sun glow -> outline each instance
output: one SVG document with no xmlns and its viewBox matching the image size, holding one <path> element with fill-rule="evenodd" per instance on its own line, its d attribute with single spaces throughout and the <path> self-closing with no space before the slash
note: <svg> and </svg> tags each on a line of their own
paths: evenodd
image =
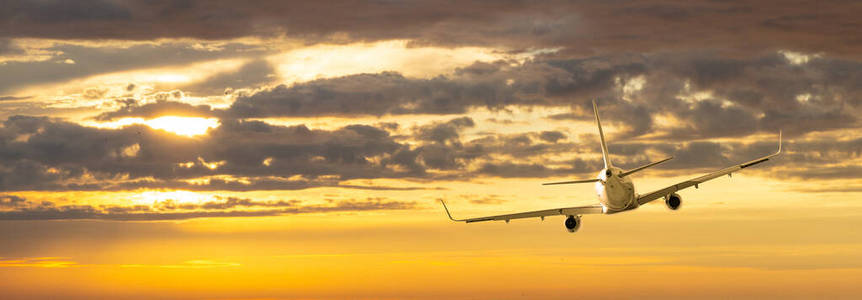
<svg viewBox="0 0 862 300">
<path fill-rule="evenodd" d="M 210 196 L 189 191 L 176 190 L 174 191 L 144 191 L 133 197 L 135 203 L 142 204 L 151 204 L 167 202 L 171 202 L 179 204 L 199 204 L 211 200 Z"/>
<path fill-rule="evenodd" d="M 188 137 L 205 134 L 211 128 L 216 128 L 220 125 L 218 119 L 214 118 L 189 117 L 171 116 L 163 116 L 154 119 L 132 118 L 125 118 L 111 122 L 86 124 L 94 127 L 103 128 L 120 128 L 135 124 L 143 124 L 155 129 L 164 130 L 178 135 L 189 136 Z"/>
<path fill-rule="evenodd" d="M 511 58 L 491 48 L 469 47 L 446 48 L 410 46 L 408 40 L 389 40 L 372 43 L 356 43 L 343 45 L 327 44 L 300 48 L 271 56 L 268 59 L 277 69 L 284 82 L 292 83 L 359 73 L 373 73 L 385 71 L 395 71 L 410 77 L 431 77 L 451 72 L 457 68 L 471 64 L 477 61 L 493 61 Z M 387 59 L 376 59 L 383 57 Z"/>
<path fill-rule="evenodd" d="M 145 124 L 155 129 L 159 129 L 175 133 L 179 135 L 192 136 L 204 134 L 208 129 L 218 127 L 219 124 L 217 119 L 213 118 L 185 117 L 171 116 L 165 116 L 145 121 L 144 124 Z"/>
</svg>

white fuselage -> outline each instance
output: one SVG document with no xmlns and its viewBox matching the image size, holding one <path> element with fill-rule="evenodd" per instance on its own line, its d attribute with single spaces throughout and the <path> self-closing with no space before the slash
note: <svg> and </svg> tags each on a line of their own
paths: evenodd
<svg viewBox="0 0 862 300">
<path fill-rule="evenodd" d="M 597 177 L 600 181 L 596 182 L 595 186 L 598 198 L 601 204 L 604 208 L 604 213 L 609 214 L 637 208 L 637 204 L 635 191 L 633 183 L 629 177 L 619 177 L 623 170 L 615 167 L 611 167 L 602 170 Z"/>
</svg>

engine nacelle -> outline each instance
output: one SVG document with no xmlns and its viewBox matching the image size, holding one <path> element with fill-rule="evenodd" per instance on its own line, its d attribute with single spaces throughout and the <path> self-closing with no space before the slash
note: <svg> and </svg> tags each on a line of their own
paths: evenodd
<svg viewBox="0 0 862 300">
<path fill-rule="evenodd" d="M 564 223 L 567 230 L 572 233 L 576 232 L 579 228 L 581 223 L 580 218 L 580 216 L 570 216 L 572 215 L 568 216 Z"/>
<path fill-rule="evenodd" d="M 676 210 L 679 209 L 682 200 L 680 195 L 676 194 L 677 193 L 673 193 L 665 197 L 665 203 L 668 208 L 672 210 Z"/>
</svg>

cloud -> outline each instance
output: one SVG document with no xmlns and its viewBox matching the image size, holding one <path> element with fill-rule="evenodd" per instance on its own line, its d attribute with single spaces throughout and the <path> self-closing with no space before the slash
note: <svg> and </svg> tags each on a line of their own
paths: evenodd
<svg viewBox="0 0 862 300">
<path fill-rule="evenodd" d="M 846 67 L 858 63 L 826 58 L 812 58 L 805 66 L 798 66 L 776 53 L 750 59 L 721 58 L 708 53 L 667 54 L 647 56 L 607 56 L 570 60 L 538 60 L 514 67 L 503 64 L 480 63 L 460 69 L 455 74 L 428 79 L 408 78 L 396 73 L 363 74 L 317 80 L 288 87 L 282 86 L 238 98 L 226 112 L 228 116 L 240 118 L 266 117 L 320 116 L 325 115 L 352 116 L 398 114 L 446 114 L 463 113 L 472 108 L 502 109 L 510 105 L 533 106 L 569 106 L 582 108 L 572 113 L 548 116 L 553 119 L 567 118 L 584 119 L 591 116 L 581 115 L 590 111 L 588 99 L 599 96 L 601 111 L 606 120 L 625 129 L 620 137 L 632 137 L 654 132 L 654 115 L 669 114 L 681 123 L 661 137 L 681 140 L 706 137 L 742 136 L 761 131 L 776 131 L 780 128 L 792 135 L 816 131 L 859 126 L 855 112 L 860 110 L 862 92 L 857 81 L 861 67 Z M 645 82 L 638 91 L 625 91 L 626 82 L 638 76 Z M 802 96 L 809 100 L 800 102 Z"/>
<path fill-rule="evenodd" d="M 14 258 L 0 257 L 0 268 L 5 267 L 26 267 L 49 268 L 63 268 L 81 266 L 77 262 L 65 257 L 32 257 Z"/>
<path fill-rule="evenodd" d="M 124 264 L 119 267 L 126 268 L 144 268 L 148 267 L 157 268 L 182 269 L 196 269 L 209 268 L 232 267 L 237 267 L 241 265 L 241 264 L 233 262 L 223 262 L 208 260 L 191 260 L 178 264 L 165 264 L 157 265 L 149 264 L 151 265 L 139 264 Z"/>
<path fill-rule="evenodd" d="M 18 206 L 26 203 L 26 199 L 18 196 L 12 195 L 0 195 L 0 208 L 7 207 L 16 207 Z"/>
<path fill-rule="evenodd" d="M 26 100 L 32 98 L 32 97 L 27 96 L 23 97 L 9 96 L 0 96 L 0 101 L 11 101 Z"/>
<path fill-rule="evenodd" d="M 308 179 L 334 175 L 341 180 L 357 178 L 400 177 L 407 174 L 389 168 L 384 164 L 372 162 L 370 157 L 380 157 L 407 146 L 396 142 L 386 130 L 364 125 L 353 125 L 332 131 L 308 129 L 304 126 L 276 126 L 257 121 L 236 121 L 222 120 L 221 125 L 202 138 L 183 137 L 137 125 L 116 129 L 98 129 L 46 118 L 16 116 L 5 120 L 0 136 L 5 142 L 0 148 L 0 184 L 6 189 L 54 189 L 64 182 L 72 186 L 97 188 L 103 185 L 100 181 L 112 182 L 122 177 L 132 180 L 149 178 L 170 181 L 225 174 L 242 177 L 288 177 L 300 175 Z M 124 152 L 129 147 L 135 147 L 139 150 L 132 157 Z M 96 179 L 89 182 L 75 181 L 83 177 Z M 263 161 L 268 159 L 271 163 L 264 166 Z M 219 162 L 215 166 L 204 162 Z"/>
<path fill-rule="evenodd" d="M 227 71 L 212 75 L 197 83 L 188 86 L 180 87 L 185 91 L 198 95 L 215 95 L 228 94 L 235 90 L 245 88 L 255 88 L 271 82 L 276 79 L 276 70 L 266 60 L 258 59 L 249 62 L 243 65 L 237 70 Z"/>
<path fill-rule="evenodd" d="M 279 126 L 257 121 L 223 119 L 221 126 L 200 137 L 190 138 L 135 125 L 119 129 L 98 129 L 46 118 L 16 116 L 8 119 L 0 129 L 0 185 L 6 190 L 131 190 L 145 188 L 164 188 L 200 191 L 215 190 L 247 191 L 262 190 L 292 190 L 321 187 L 392 190 L 421 188 L 343 184 L 347 180 L 365 178 L 407 178 L 469 180 L 478 176 L 507 177 L 541 177 L 592 173 L 602 167 L 594 147 L 562 142 L 544 132 L 487 135 L 470 139 L 462 137 L 462 131 L 475 125 L 473 119 L 462 117 L 412 128 L 413 136 L 391 136 L 385 128 L 365 125 L 350 125 L 334 130 L 313 130 L 303 126 Z M 720 168 L 774 152 L 776 141 L 769 139 L 753 143 L 696 141 L 674 144 L 650 141 L 611 141 L 609 146 L 616 164 L 625 167 L 636 167 L 661 157 L 676 156 L 673 160 L 656 168 L 671 170 Z M 785 154 L 782 158 L 797 165 L 828 164 L 859 157 L 859 140 L 832 142 L 816 140 L 787 142 L 785 147 L 799 149 Z M 137 149 L 134 155 L 127 154 L 129 146 Z M 572 158 L 560 161 L 559 156 Z"/>
<path fill-rule="evenodd" d="M 483 107 L 497 109 L 510 105 L 568 105 L 573 100 L 560 100 L 557 96 L 565 95 L 569 99 L 576 97 L 575 93 L 590 95 L 614 84 L 614 75 L 625 76 L 627 72 L 641 72 L 635 68 L 625 65 L 586 66 L 593 62 L 576 60 L 561 66 L 557 63 L 527 63 L 514 68 L 503 61 L 494 64 L 478 63 L 459 70 L 449 76 L 440 76 L 429 79 L 409 78 L 395 72 L 384 72 L 373 74 L 357 74 L 296 84 L 290 87 L 283 85 L 248 96 L 240 96 L 227 111 L 230 116 L 240 118 L 262 117 L 331 115 L 348 116 L 400 114 L 461 114 L 473 107 Z"/>
<path fill-rule="evenodd" d="M 478 126 L 471 117 L 458 117 L 409 129 L 407 136 L 392 136 L 389 125 L 350 125 L 330 130 L 309 129 L 305 126 L 278 126 L 246 119 L 263 117 L 378 116 L 389 114 L 454 114 L 480 108 L 503 110 L 511 106 L 570 108 L 569 118 L 592 119 L 589 99 L 598 96 L 603 120 L 620 129 L 610 137 L 610 147 L 620 165 L 638 165 L 656 159 L 643 153 L 674 155 L 678 158 L 660 168 L 716 168 L 771 152 L 772 142 L 744 147 L 734 143 L 716 144 L 697 140 L 719 137 L 745 137 L 756 133 L 782 130 L 790 137 L 831 130 L 859 128 L 861 66 L 856 62 L 813 55 L 806 63 L 794 62 L 778 51 L 753 58 L 730 58 L 707 52 L 610 55 L 575 59 L 541 57 L 521 63 L 506 62 L 476 63 L 448 75 L 431 78 L 413 78 L 390 72 L 351 75 L 271 88 L 239 98 L 226 110 L 166 100 L 140 105 L 132 100 L 118 110 L 102 113 L 97 120 L 131 117 L 149 118 L 166 114 L 220 118 L 220 126 L 192 139 L 138 125 L 117 129 L 97 129 L 46 117 L 10 116 L 0 129 L 0 186 L 7 190 L 81 190 L 173 187 L 196 190 L 299 189 L 320 186 L 338 186 L 341 181 L 363 178 L 467 179 L 475 176 L 527 177 L 590 173 L 598 169 L 594 158 L 552 159 L 562 154 L 591 154 L 596 150 L 564 142 L 564 133 L 551 131 L 510 134 L 492 134 L 467 140 L 462 131 Z M 234 77 L 219 73 L 214 82 L 230 83 Z M 811 144 L 810 153 L 832 146 Z M 659 145 L 668 141 L 679 141 L 679 146 Z M 136 155 L 126 155 L 128 147 L 137 148 Z M 658 126 L 656 117 L 670 119 Z M 746 153 L 750 156 L 725 155 L 721 153 Z M 266 66 L 251 61 L 252 69 Z M 838 156 L 854 153 L 844 149 Z"/>
<path fill-rule="evenodd" d="M 216 113 L 207 105 L 193 105 L 181 102 L 162 100 L 141 105 L 135 101 L 127 103 L 122 107 L 117 110 L 103 113 L 95 117 L 96 120 L 103 121 L 109 121 L 125 117 L 137 117 L 149 119 L 164 116 L 206 117 L 212 117 Z"/>
<path fill-rule="evenodd" d="M 473 162 L 489 160 L 492 155 L 527 158 L 570 151 L 572 145 L 547 142 L 537 133 L 492 136 L 464 141 L 460 132 L 475 125 L 472 119 L 463 117 L 416 127 L 408 141 L 389 134 L 386 126 L 350 125 L 334 130 L 310 129 L 304 126 L 277 126 L 258 121 L 222 119 L 220 126 L 199 137 L 185 137 L 139 125 L 133 125 L 117 129 L 103 129 L 83 126 L 65 121 L 43 117 L 14 116 L 6 120 L 0 128 L 0 185 L 5 190 L 126 190 L 145 188 L 166 188 L 192 190 L 231 190 L 235 191 L 304 189 L 314 187 L 396 190 L 416 187 L 368 186 L 341 184 L 346 180 L 362 178 L 432 178 L 452 175 L 433 175 L 426 170 L 460 170 L 464 179 L 472 177 L 469 167 Z M 146 116 L 163 108 L 176 108 L 197 111 L 202 108 L 176 103 L 159 102 L 118 111 L 102 118 L 136 115 Z"/>
<path fill-rule="evenodd" d="M 158 202 L 151 205 L 135 205 L 131 206 L 111 205 L 57 205 L 49 201 L 34 203 L 24 200 L 27 204 L 13 209 L 0 210 L 0 220 L 65 220 L 92 219 L 122 221 L 144 221 L 181 220 L 195 218 L 234 217 L 276 216 L 311 213 L 348 212 L 378 210 L 395 210 L 412 209 L 416 207 L 416 202 L 395 201 L 382 198 L 370 198 L 363 200 L 328 201 L 324 204 L 303 205 L 299 200 L 264 202 L 241 198 L 228 197 L 197 204 L 178 203 L 171 201 Z"/>
<path fill-rule="evenodd" d="M 488 93 L 480 87 L 466 86 L 459 86 L 453 82 L 444 78 L 426 80 L 406 78 L 400 74 L 391 72 L 385 72 L 376 74 L 360 74 L 296 84 L 290 87 L 283 85 L 248 96 L 239 96 L 227 111 L 229 115 L 240 118 L 290 116 L 337 115 L 375 115 L 417 113 L 431 113 L 444 114 L 463 113 L 468 105 L 476 102 L 476 97 L 483 99 L 494 93 Z"/>
<path fill-rule="evenodd" d="M 38 50 L 55 54 L 46 60 L 24 61 L 8 61 L 0 65 L 0 93 L 14 91 L 20 88 L 33 85 L 60 82 L 102 74 L 138 69 L 182 65 L 211 60 L 260 56 L 269 53 L 266 49 L 256 45 L 239 43 L 222 43 L 205 47 L 195 43 L 179 41 L 169 41 L 158 43 L 149 43 L 126 46 L 116 45 L 98 45 L 90 46 L 58 42 L 48 47 Z M 68 59 L 74 61 L 74 64 L 61 63 Z"/>
<path fill-rule="evenodd" d="M 12 116 L 0 128 L 0 185 L 5 190 L 121 190 L 145 188 L 170 188 L 196 190 L 289 190 L 323 186 L 362 189 L 403 190 L 417 187 L 363 186 L 340 183 L 345 180 L 361 178 L 383 178 L 426 177 L 425 168 L 451 168 L 432 162 L 433 148 L 424 148 L 426 143 L 413 146 L 388 133 L 386 126 L 350 125 L 334 130 L 310 129 L 303 125 L 279 126 L 257 121 L 222 119 L 220 126 L 199 137 L 184 137 L 137 124 L 117 129 L 100 129 L 44 117 Z M 443 124 L 447 126 L 467 126 L 471 119 L 459 118 Z M 459 148 L 457 156 L 467 158 L 482 154 Z M 452 151 L 445 145 L 440 145 L 440 151 Z M 155 108 L 166 107 L 157 102 Z"/>
<path fill-rule="evenodd" d="M 416 129 L 416 135 L 419 139 L 439 143 L 445 143 L 448 141 L 460 142 L 459 132 L 465 128 L 475 127 L 474 121 L 468 117 L 459 117 L 461 118 L 456 118 L 443 123 L 436 123 L 424 126 Z"/>
<path fill-rule="evenodd" d="M 23 54 L 23 50 L 14 43 L 13 43 L 11 39 L 1 38 L 0 39 L 0 56 L 12 55 Z"/>
<path fill-rule="evenodd" d="M 131 12 L 125 7 L 113 2 L 98 0 L 86 0 L 76 3 L 76 5 L 68 5 L 62 1 L 52 0 L 46 1 L 11 1 L 8 3 L 10 11 L 5 14 L 12 15 L 19 19 L 12 22 L 18 22 L 25 20 L 57 24 L 92 21 L 126 20 L 131 17 Z"/>
<path fill-rule="evenodd" d="M 477 172 L 492 176 L 507 178 L 516 177 L 545 177 L 567 173 L 570 174 L 575 172 L 569 172 L 562 170 L 549 168 L 543 165 L 534 163 L 519 163 L 503 162 L 499 163 L 484 163 Z"/>
<path fill-rule="evenodd" d="M 406 3 L 341 1 L 298 6 L 284 1 L 256 1 L 252 6 L 225 0 L 213 1 L 81 1 L 72 6 L 60 1 L 10 1 L 0 17 L 0 37 L 26 37 L 72 39 L 120 39 L 143 40 L 166 38 L 228 39 L 248 36 L 269 37 L 283 35 L 310 43 L 407 39 L 422 45 L 491 45 L 523 50 L 560 47 L 573 54 L 620 53 L 638 49 L 643 52 L 689 48 L 719 48 L 737 52 L 757 53 L 765 50 L 786 49 L 809 52 L 826 52 L 849 56 L 858 55 L 859 41 L 851 38 L 860 24 L 856 17 L 859 9 L 844 2 L 798 1 L 791 6 L 770 2 L 749 3 L 702 1 L 678 3 L 659 1 L 640 1 L 636 3 L 552 1 L 532 2 L 508 2 L 460 1 L 455 5 L 440 5 L 435 1 L 413 1 Z"/>
<path fill-rule="evenodd" d="M 465 138 L 462 131 L 474 127 L 476 122 L 465 116 L 412 128 L 409 136 L 391 136 L 388 130 L 389 126 L 350 125 L 331 130 L 310 129 L 304 126 L 278 126 L 259 121 L 222 119 L 219 127 L 202 136 L 190 138 L 137 125 L 116 129 L 91 128 L 51 118 L 16 116 L 6 120 L 0 128 L 0 184 L 6 191 L 25 190 L 128 190 L 144 188 L 165 188 L 201 191 L 212 190 L 248 191 L 259 190 L 291 190 L 322 187 L 393 190 L 419 187 L 365 186 L 341 183 L 350 179 L 399 178 L 466 180 L 480 176 L 505 177 L 538 177 L 583 174 L 590 174 L 602 167 L 593 147 L 563 142 L 558 139 L 563 133 L 535 132 L 485 135 L 477 138 Z M 773 152 L 776 141 L 769 139 L 754 143 L 694 141 L 675 144 L 649 139 L 634 141 L 612 140 L 609 146 L 616 164 L 625 167 L 637 167 L 660 157 L 675 156 L 674 160 L 659 166 L 658 170 L 704 169 L 725 167 Z M 815 139 L 808 141 L 786 142 L 786 147 L 797 148 L 781 158 L 798 165 L 832 164 L 859 156 L 859 140 L 831 142 Z M 188 105 L 177 105 L 182 109 L 199 109 Z M 127 151 L 131 146 L 137 150 L 132 156 Z M 573 158 L 560 161 L 560 156 Z"/>
<path fill-rule="evenodd" d="M 567 136 L 563 133 L 558 131 L 542 131 L 540 135 L 541 139 L 548 142 L 555 143 L 560 140 L 565 138 Z"/>
</svg>

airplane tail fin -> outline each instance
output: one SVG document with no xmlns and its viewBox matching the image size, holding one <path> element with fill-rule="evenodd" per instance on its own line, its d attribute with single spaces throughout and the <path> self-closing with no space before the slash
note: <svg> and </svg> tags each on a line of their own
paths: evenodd
<svg viewBox="0 0 862 300">
<path fill-rule="evenodd" d="M 598 112 L 597 105 L 595 99 L 592 102 L 597 125 L 601 142 L 602 154 L 603 159 L 604 163 L 606 169 L 612 167 L 611 160 L 610 162 L 609 155 L 607 145 L 604 136 Z M 547 183 L 543 183 L 543 185 L 573 184 L 580 183 L 587 183 L 601 181 L 601 179 L 590 179 L 567 181 Z M 652 165 L 649 165 L 641 168 L 646 168 Z"/>
<path fill-rule="evenodd" d="M 602 128 L 598 112 L 597 106 L 595 98 L 592 103 L 593 105 L 595 117 L 598 129 L 601 142 L 603 160 L 606 169 L 612 166 L 609 156 L 607 145 L 604 137 Z"/>
<path fill-rule="evenodd" d="M 659 164 L 667 161 L 673 158 L 672 156 L 658 161 L 652 162 L 642 166 L 624 172 L 620 174 L 621 178 L 637 172 L 645 169 Z"/>
</svg>

